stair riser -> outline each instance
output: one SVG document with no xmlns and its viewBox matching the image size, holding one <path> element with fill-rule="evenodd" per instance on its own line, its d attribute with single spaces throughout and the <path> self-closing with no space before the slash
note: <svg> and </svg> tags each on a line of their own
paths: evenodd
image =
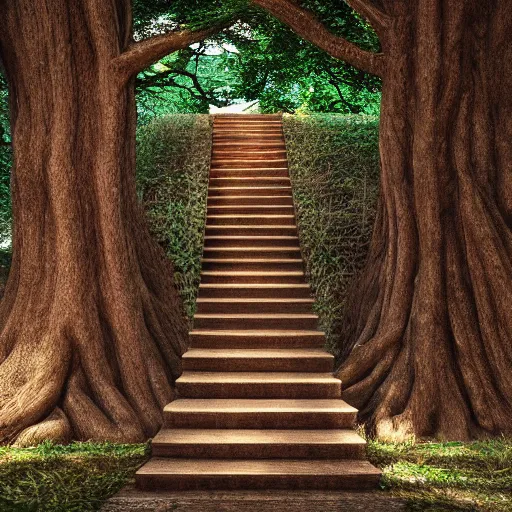
<svg viewBox="0 0 512 512">
<path fill-rule="evenodd" d="M 229 150 L 223 149 L 215 149 L 214 147 L 212 155 L 215 160 L 223 160 L 230 159 L 243 160 L 248 159 L 253 160 L 264 161 L 269 159 L 273 160 L 276 159 L 287 160 L 287 153 L 285 149 L 270 149 L 264 150 L 247 148 L 245 149 L 233 149 Z"/>
<path fill-rule="evenodd" d="M 202 265 L 202 269 L 208 271 L 233 271 L 237 272 L 246 271 L 260 271 L 264 272 L 269 271 L 303 271 L 302 261 L 293 260 L 281 262 L 252 262 L 249 260 L 242 260 L 238 262 L 223 261 L 219 259 L 220 260 L 207 261 L 203 261 Z"/>
<path fill-rule="evenodd" d="M 214 275 L 202 274 L 201 279 L 203 283 L 210 284 L 300 284 L 304 283 L 305 278 L 303 273 L 296 275 L 282 275 L 260 276 L 242 275 L 244 276 L 222 275 Z"/>
<path fill-rule="evenodd" d="M 332 358 L 276 358 L 272 359 L 266 358 L 262 359 L 250 358 L 235 358 L 231 357 L 226 359 L 216 358 L 183 358 L 183 370 L 198 371 L 243 372 L 241 371 L 254 372 L 313 372 L 326 373 L 333 372 L 334 368 Z"/>
<path fill-rule="evenodd" d="M 244 170 L 253 169 L 265 169 L 269 168 L 278 169 L 287 169 L 288 164 L 286 159 L 269 159 L 261 160 L 248 157 L 240 159 L 230 157 L 225 159 L 213 159 L 211 162 L 211 171 L 222 169 L 246 169 Z"/>
<path fill-rule="evenodd" d="M 248 250 L 231 250 L 232 248 L 228 250 L 221 248 L 213 250 L 214 249 L 206 248 L 203 253 L 203 257 L 208 259 L 213 258 L 223 258 L 227 259 L 234 258 L 245 259 L 270 258 L 285 259 L 289 258 L 294 259 L 301 259 L 301 254 L 299 249 L 281 250 L 277 249 L 273 250 L 267 250 L 263 251 L 256 248 Z"/>
<path fill-rule="evenodd" d="M 220 384 L 216 383 L 183 383 L 178 380 L 176 383 L 177 390 L 181 397 L 188 398 L 264 398 L 314 399 L 341 398 L 341 384 L 305 384 L 289 383 L 285 384 L 267 383 L 224 383 Z"/>
<path fill-rule="evenodd" d="M 248 329 L 254 329 L 258 330 L 263 329 L 293 330 L 297 329 L 304 330 L 316 330 L 319 321 L 315 318 L 225 318 L 202 318 L 197 316 L 194 320 L 194 328 L 199 329 L 239 330 Z"/>
<path fill-rule="evenodd" d="M 152 443 L 152 455 L 156 457 L 189 458 L 212 459 L 312 459 L 341 459 L 360 460 L 364 458 L 365 451 L 364 445 L 328 444 L 308 445 L 296 444 L 288 445 L 282 444 L 278 445 L 266 444 L 229 444 L 225 445 L 185 444 L 162 444 Z"/>
<path fill-rule="evenodd" d="M 136 483 L 138 488 L 144 490 L 249 490 L 289 489 L 293 490 L 302 489 L 331 490 L 351 489 L 355 490 L 374 489 L 378 484 L 381 477 L 372 475 L 281 475 L 268 474 L 248 475 L 204 475 L 174 474 L 172 475 L 150 476 L 136 475 Z"/>
<path fill-rule="evenodd" d="M 258 196 L 263 196 L 267 197 L 276 196 L 282 197 L 283 196 L 287 196 L 291 197 L 291 186 L 266 185 L 262 187 L 249 187 L 245 185 L 243 186 L 232 186 L 214 187 L 209 189 L 209 194 L 208 201 L 211 205 L 211 198 L 216 198 L 224 196 L 232 197 L 235 196 L 245 196 L 243 197 L 251 196 L 252 204 L 258 204 Z"/>
<path fill-rule="evenodd" d="M 277 122 L 267 123 L 263 123 L 254 122 L 250 123 L 215 123 L 213 133 L 217 133 L 220 131 L 237 131 L 241 130 L 248 131 L 246 130 L 258 131 L 265 130 L 278 131 L 282 134 L 283 132 L 281 124 Z"/>
<path fill-rule="evenodd" d="M 237 119 L 224 119 L 216 118 L 214 122 L 214 127 L 221 126 L 229 126 L 233 125 L 248 126 L 256 126 L 261 125 L 276 126 L 281 127 L 283 122 L 279 119 L 268 119 L 270 120 L 262 119 L 241 120 Z"/>
<path fill-rule="evenodd" d="M 196 413 L 192 412 L 182 413 L 171 412 L 165 413 L 164 420 L 166 428 L 200 428 L 209 429 L 213 428 L 224 429 L 333 429 L 352 428 L 356 420 L 356 413 L 325 413 L 316 411 L 308 413 L 295 413 L 281 412 L 277 413 L 259 412 L 229 413 L 218 412 L 214 413 Z"/>
<path fill-rule="evenodd" d="M 252 299 L 259 298 L 265 299 L 270 298 L 309 298 L 311 295 L 311 291 L 309 287 L 301 288 L 279 288 L 275 287 L 265 288 L 210 288 L 200 287 L 199 293 L 199 297 L 204 298 L 240 298 L 248 298 Z"/>
<path fill-rule="evenodd" d="M 295 219 L 294 215 L 285 215 L 281 216 L 274 214 L 270 214 L 267 217 L 253 214 L 255 216 L 246 217 L 231 215 L 219 214 L 221 215 L 208 215 L 207 220 L 207 226 L 231 226 L 235 225 L 256 226 L 268 226 L 277 225 L 284 226 L 288 225 L 295 226 Z"/>
<path fill-rule="evenodd" d="M 283 187 L 290 187 L 290 181 L 288 177 L 280 177 L 274 178 L 270 177 L 264 178 L 260 177 L 252 178 L 239 178 L 233 177 L 231 178 L 212 178 L 210 181 L 211 185 L 214 189 L 223 188 L 232 189 L 230 188 L 242 187 L 248 189 L 249 195 L 253 193 L 251 189 L 263 187 L 274 187 L 278 188 Z"/>
<path fill-rule="evenodd" d="M 223 178 L 253 178 L 255 179 L 263 177 L 267 177 L 289 179 L 289 174 L 287 169 L 262 168 L 250 169 L 229 169 L 212 169 L 210 172 L 210 178 L 214 179 Z"/>
<path fill-rule="evenodd" d="M 256 142 L 249 140 L 238 140 L 240 141 L 224 142 L 219 142 L 214 145 L 213 152 L 217 152 L 238 151 L 242 152 L 245 151 L 268 151 L 285 150 L 286 146 L 284 140 L 276 141 L 264 141 Z"/>
<path fill-rule="evenodd" d="M 208 196 L 208 206 L 212 207 L 219 206 L 231 206 L 235 207 L 250 206 L 293 206 L 293 200 L 290 192 L 290 195 L 276 196 L 271 196 L 267 197 L 263 196 L 235 196 L 231 197 L 227 196 Z"/>
<path fill-rule="evenodd" d="M 251 302 L 249 303 L 228 303 L 224 302 L 218 303 L 205 303 L 199 302 L 197 312 L 206 314 L 221 313 L 237 314 L 246 313 L 312 313 L 312 303 L 292 303 L 288 302 L 272 303 L 264 303 L 266 302 L 256 303 Z"/>
<path fill-rule="evenodd" d="M 266 134 L 269 133 L 269 134 L 283 136 L 283 129 L 278 126 L 238 126 L 215 126 L 213 129 L 213 135 L 227 135 L 243 133 L 248 133 L 256 135 Z"/>
<path fill-rule="evenodd" d="M 259 144 L 264 143 L 270 142 L 275 143 L 284 143 L 284 139 L 282 134 L 275 134 L 271 133 L 261 134 L 248 133 L 243 133 L 236 131 L 238 132 L 233 132 L 218 134 L 213 134 L 213 140 L 214 144 L 218 143 L 229 142 L 233 142 L 248 141 Z"/>
<path fill-rule="evenodd" d="M 219 348 L 234 349 L 239 348 L 250 349 L 281 348 L 285 347 L 290 349 L 297 348 L 322 348 L 325 344 L 325 336 L 292 336 L 288 337 L 278 336 L 252 337 L 236 336 L 198 335 L 190 334 L 191 346 L 195 348 Z"/>
<path fill-rule="evenodd" d="M 278 227 L 271 225 L 261 227 L 248 225 L 233 226 L 213 225 L 207 225 L 206 230 L 206 236 L 297 236 L 297 231 L 296 226 L 291 225 L 279 226 Z"/>
<path fill-rule="evenodd" d="M 294 209 L 292 205 L 220 205 L 212 206 L 208 206 L 208 215 L 259 215 L 281 215 L 294 216 Z"/>
<path fill-rule="evenodd" d="M 242 248 L 255 247 L 267 247 L 270 245 L 276 247 L 287 247 L 299 244 L 297 234 L 291 236 L 275 237 L 257 237 L 253 236 L 247 237 L 240 236 L 236 237 L 224 237 L 218 236 L 205 238 L 204 242 L 205 248 L 212 248 L 219 249 L 227 247 L 238 247 Z"/>
<path fill-rule="evenodd" d="M 282 124 L 282 114 L 260 114 L 256 113 L 250 114 L 223 114 L 219 113 L 214 115 L 214 123 L 223 122 L 278 122 Z"/>
</svg>

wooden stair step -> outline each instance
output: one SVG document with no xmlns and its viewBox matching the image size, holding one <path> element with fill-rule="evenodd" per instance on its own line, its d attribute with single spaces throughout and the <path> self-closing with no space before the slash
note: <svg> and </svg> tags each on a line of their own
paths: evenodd
<svg viewBox="0 0 512 512">
<path fill-rule="evenodd" d="M 330 460 L 276 459 L 258 460 L 186 459 L 154 458 L 137 471 L 136 476 L 137 487 L 144 490 L 161 489 L 173 490 L 240 489 L 346 489 L 368 489 L 376 487 L 382 473 L 368 462 L 359 460 Z"/>
<path fill-rule="evenodd" d="M 220 114 L 215 114 L 214 119 L 215 122 L 219 121 L 240 120 L 246 122 L 253 121 L 270 120 L 274 120 L 278 121 L 282 123 L 282 114 L 279 113 L 269 114 L 243 113 L 218 113 Z"/>
<path fill-rule="evenodd" d="M 248 189 L 258 189 L 269 186 L 280 187 L 290 187 L 290 180 L 288 176 L 284 177 L 260 176 L 262 177 L 233 177 L 213 178 L 209 179 L 212 186 L 210 190 L 219 189 L 219 188 L 232 189 L 238 187 L 243 187 Z"/>
<path fill-rule="evenodd" d="M 162 429 L 152 441 L 152 456 L 159 457 L 213 459 L 342 459 L 359 460 L 364 458 L 366 443 L 355 431 L 346 429 L 318 430 L 285 430 L 269 429 L 265 430 L 247 429 Z"/>
<path fill-rule="evenodd" d="M 247 126 L 251 126 L 254 128 L 262 128 L 270 127 L 274 128 L 276 127 L 280 128 L 283 125 L 281 121 L 259 121 L 255 120 L 251 121 L 240 121 L 236 119 L 231 120 L 215 121 L 213 124 L 214 128 L 229 127 Z"/>
<path fill-rule="evenodd" d="M 215 146 L 212 152 L 215 158 L 221 159 L 228 158 L 246 158 L 263 160 L 270 159 L 282 159 L 286 160 L 287 152 L 285 147 L 264 149 L 256 148 L 251 149 L 250 147 L 243 149 L 231 149 L 219 148 Z"/>
<path fill-rule="evenodd" d="M 357 410 L 341 400 L 337 399 L 312 400 L 304 399 L 178 399 L 167 405 L 164 409 L 164 420 L 167 428 L 194 428 L 239 429 L 243 428 L 304 429 L 314 429 L 319 428 L 326 429 L 349 428 L 353 427 L 356 420 Z"/>
<path fill-rule="evenodd" d="M 207 223 L 209 226 L 226 225 L 234 226 L 237 225 L 257 226 L 276 225 L 284 226 L 289 225 L 295 226 L 295 215 L 275 214 L 211 214 L 209 213 L 207 217 Z"/>
<path fill-rule="evenodd" d="M 242 130 L 232 127 L 230 129 L 214 131 L 212 136 L 214 143 L 219 140 L 226 141 L 231 141 L 243 139 L 249 139 L 258 141 L 263 140 L 284 141 L 284 135 L 282 130 L 260 130 L 256 129 L 248 130 Z"/>
<path fill-rule="evenodd" d="M 220 150 L 224 151 L 229 150 L 263 150 L 282 149 L 286 149 L 286 145 L 284 139 L 277 141 L 252 141 L 249 139 L 247 140 L 216 142 L 213 147 L 213 150 Z"/>
<path fill-rule="evenodd" d="M 313 298 L 267 298 L 263 299 L 259 298 L 205 298 L 199 297 L 197 300 L 198 314 L 221 313 L 241 314 L 246 313 L 311 313 L 314 302 Z"/>
<path fill-rule="evenodd" d="M 298 314 L 288 313 L 275 314 L 265 313 L 253 313 L 249 314 L 245 313 L 238 314 L 220 313 L 213 313 L 209 314 L 199 313 L 194 316 L 194 327 L 198 329 L 215 329 L 226 330 L 249 329 L 277 329 L 281 330 L 294 329 L 314 330 L 318 325 L 318 316 L 312 313 L 302 313 Z"/>
<path fill-rule="evenodd" d="M 252 195 L 248 196 L 208 196 L 208 206 L 212 207 L 219 206 L 230 206 L 234 207 L 251 206 L 258 206 L 262 207 L 267 206 L 293 206 L 293 199 L 291 193 L 287 195 L 265 196 L 256 196 Z"/>
<path fill-rule="evenodd" d="M 298 271 L 302 270 L 302 259 L 296 259 L 258 258 L 253 259 L 245 258 L 204 258 L 201 262 L 203 270 L 219 270 L 224 271 L 228 270 L 239 271 L 277 271 L 281 270 L 288 271 Z"/>
<path fill-rule="evenodd" d="M 288 171 L 288 163 L 286 159 L 269 159 L 263 160 L 246 157 L 242 159 L 230 158 L 220 159 L 212 158 L 211 163 L 211 170 L 228 169 L 251 170 L 266 170 L 266 169 L 283 170 Z"/>
<path fill-rule="evenodd" d="M 247 169 L 231 168 L 225 167 L 227 168 L 216 168 L 210 170 L 210 179 L 225 178 L 251 178 L 256 179 L 261 177 L 276 178 L 289 179 L 289 173 L 287 168 L 251 168 Z"/>
<path fill-rule="evenodd" d="M 311 290 L 309 285 L 305 283 L 297 284 L 213 284 L 201 283 L 199 290 L 199 298 L 280 298 L 311 298 Z"/>
<path fill-rule="evenodd" d="M 209 198 L 215 196 L 250 196 L 254 198 L 257 196 L 287 196 L 291 197 L 292 190 L 290 185 L 286 186 L 278 185 L 273 186 L 251 186 L 253 187 L 245 186 L 213 186 L 209 188 Z"/>
<path fill-rule="evenodd" d="M 204 283 L 209 283 L 226 284 L 230 283 L 243 284 L 299 284 L 304 282 L 305 276 L 303 271 L 211 271 L 203 270 L 201 273 L 201 281 Z"/>
<path fill-rule="evenodd" d="M 217 235 L 222 236 L 292 236 L 297 235 L 297 229 L 296 225 L 275 225 L 271 224 L 265 225 L 216 225 L 206 224 L 206 236 L 213 236 Z"/>
<path fill-rule="evenodd" d="M 301 258 L 300 246 L 294 247 L 213 247 L 206 247 L 203 251 L 203 256 L 206 258 L 216 258 L 221 257 L 245 259 L 266 258 L 290 259 Z"/>
<path fill-rule="evenodd" d="M 218 126 L 214 127 L 213 134 L 214 138 L 217 135 L 232 135 L 247 134 L 259 136 L 269 134 L 275 135 L 283 138 L 283 131 L 281 127 L 277 126 L 245 126 Z"/>
<path fill-rule="evenodd" d="M 294 209 L 293 204 L 278 205 L 280 204 L 271 204 L 267 205 L 261 204 L 243 205 L 245 204 L 225 205 L 208 205 L 208 214 L 229 214 L 233 215 L 248 214 L 265 214 L 294 215 Z"/>
<path fill-rule="evenodd" d="M 266 372 L 203 372 L 185 371 L 176 381 L 176 389 L 181 397 L 192 398 L 317 398 L 341 398 L 341 381 L 335 378 L 329 373 Z"/>
<path fill-rule="evenodd" d="M 205 236 L 204 240 L 205 248 L 213 248 L 236 247 L 242 248 L 251 247 L 263 247 L 271 245 L 274 247 L 284 247 L 299 244 L 299 240 L 296 232 L 294 235 L 288 236 L 246 236 L 242 235 L 236 236 Z"/>
<path fill-rule="evenodd" d="M 243 371 L 254 372 L 274 371 L 283 372 L 332 372 L 334 368 L 334 357 L 323 349 L 215 349 L 191 348 L 182 357 L 183 369 L 187 371 L 202 371 L 239 372 Z"/>
<path fill-rule="evenodd" d="M 244 120 L 236 119 L 215 119 L 214 126 L 227 125 L 233 125 L 256 126 L 261 125 L 278 126 L 282 126 L 282 120 L 274 119 L 256 119 L 248 120 L 242 119 Z"/>
<path fill-rule="evenodd" d="M 229 270 L 236 271 L 300 271 L 303 267 L 302 259 L 285 259 L 263 258 L 256 259 L 242 258 L 236 258 L 230 259 L 224 258 L 204 258 L 202 261 L 202 270 L 225 271 Z"/>
<path fill-rule="evenodd" d="M 221 330 L 201 329 L 195 328 L 190 333 L 190 338 L 192 347 L 201 348 L 288 348 L 317 348 L 325 346 L 325 334 L 317 330 L 299 330 L 295 329 L 283 330 L 273 329 L 249 330 L 245 329 L 233 330 Z"/>
</svg>

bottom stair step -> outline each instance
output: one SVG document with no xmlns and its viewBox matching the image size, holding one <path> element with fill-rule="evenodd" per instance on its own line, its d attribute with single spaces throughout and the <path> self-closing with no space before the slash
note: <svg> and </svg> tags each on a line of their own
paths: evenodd
<svg viewBox="0 0 512 512">
<path fill-rule="evenodd" d="M 381 475 L 380 471 L 368 462 L 357 460 L 285 460 L 281 459 L 255 460 L 181 459 L 153 458 L 136 473 L 136 481 L 138 488 L 144 490 L 154 490 L 263 489 L 369 489 L 377 486 Z"/>
</svg>

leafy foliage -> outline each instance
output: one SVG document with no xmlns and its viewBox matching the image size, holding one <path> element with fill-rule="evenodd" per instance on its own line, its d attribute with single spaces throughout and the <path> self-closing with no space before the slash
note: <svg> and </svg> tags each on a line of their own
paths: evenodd
<svg viewBox="0 0 512 512">
<path fill-rule="evenodd" d="M 354 276 L 362 266 L 365 260 L 376 212 L 375 207 L 379 181 L 378 120 L 374 117 L 362 116 L 313 115 L 309 116 L 284 116 L 284 125 L 301 245 L 305 259 L 308 277 L 316 296 L 316 306 L 322 326 L 326 333 L 330 350 L 335 353 L 340 345 L 337 335 L 342 316 L 347 289 Z"/>
<path fill-rule="evenodd" d="M 145 22 L 136 24 L 138 33 L 144 35 L 170 27 L 194 27 L 212 24 L 218 19 L 234 19 L 232 27 L 209 39 L 209 44 L 218 50 L 216 54 L 189 49 L 139 75 L 138 90 L 141 100 L 139 112 L 151 103 L 151 97 L 159 96 L 173 106 L 171 111 L 206 112 L 208 105 L 223 106 L 237 99 L 248 101 L 259 100 L 262 112 L 325 112 L 378 114 L 380 101 L 380 80 L 332 58 L 297 36 L 285 26 L 262 10 L 251 7 L 243 0 L 228 0 L 212 2 L 178 0 L 165 7 L 166 3 L 157 2 L 151 19 L 149 3 L 138 1 L 140 16 Z M 332 31 L 371 51 L 379 51 L 379 41 L 372 29 L 343 2 L 330 0 L 325 2 L 311 1 L 306 3 Z M 188 65 L 191 53 L 196 60 L 193 66 Z M 227 45 L 236 52 L 227 51 Z M 149 112 L 155 108 L 148 107 Z"/>
<path fill-rule="evenodd" d="M 3 244 L 10 235 L 11 223 L 10 176 L 11 159 L 10 134 L 8 108 L 8 100 L 7 85 L 4 78 L 0 72 L 0 244 Z M 0 260 L 0 267 L 2 263 Z"/>
<path fill-rule="evenodd" d="M 206 215 L 206 203 L 211 150 L 211 126 L 209 116 L 189 115 L 174 115 L 158 118 L 138 131 L 137 142 L 137 179 L 139 193 L 148 216 L 148 221 L 152 232 L 174 264 L 176 285 L 181 294 L 189 317 L 193 316 L 195 309 L 195 300 L 199 284 L 204 230 Z"/>
</svg>

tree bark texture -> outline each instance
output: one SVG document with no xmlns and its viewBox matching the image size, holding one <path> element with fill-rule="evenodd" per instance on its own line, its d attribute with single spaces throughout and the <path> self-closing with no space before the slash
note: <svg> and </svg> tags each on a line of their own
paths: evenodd
<svg viewBox="0 0 512 512">
<path fill-rule="evenodd" d="M 157 244 L 151 239 L 135 194 L 135 111 L 133 79 L 112 64 L 131 46 L 131 6 L 129 0 L 84 0 L 76 3 L 63 0 L 0 0 L 0 53 L 9 83 L 14 161 L 12 181 L 13 215 L 13 263 L 0 311 L 0 441 L 32 445 L 44 439 L 139 442 L 155 434 L 161 425 L 163 406 L 173 398 L 173 383 L 180 373 L 180 357 L 187 345 L 187 326 L 180 301 L 173 285 L 172 269 Z M 136 65 L 145 65 L 138 52 Z"/>
<path fill-rule="evenodd" d="M 383 44 L 387 63 L 383 89 L 380 138 L 382 176 L 379 212 L 366 268 L 353 288 L 344 325 L 344 338 L 339 375 L 344 385 L 344 399 L 360 409 L 360 416 L 379 437 L 399 440 L 412 435 L 462 439 L 512 432 L 512 93 L 512 3 L 507 0 L 474 1 L 440 0 L 417 0 L 413 2 L 381 2 L 392 20 Z"/>
</svg>

